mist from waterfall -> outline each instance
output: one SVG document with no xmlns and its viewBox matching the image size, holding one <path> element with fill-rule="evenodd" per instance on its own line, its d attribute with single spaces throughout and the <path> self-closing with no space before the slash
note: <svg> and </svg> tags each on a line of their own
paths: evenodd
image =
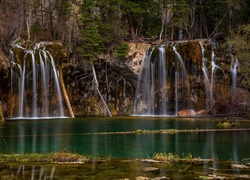
<svg viewBox="0 0 250 180">
<path fill-rule="evenodd" d="M 12 60 L 11 65 L 11 93 L 14 103 L 16 100 L 18 105 L 16 113 L 14 110 L 12 116 L 15 118 L 39 118 L 60 117 L 64 117 L 63 101 L 56 68 L 54 60 L 50 53 L 46 50 L 44 44 L 46 44 L 45 42 L 41 42 L 36 44 L 33 49 L 27 50 L 19 45 L 18 44 L 14 44 L 11 50 Z M 19 59 L 16 51 L 21 52 L 24 54 L 23 58 Z"/>
</svg>

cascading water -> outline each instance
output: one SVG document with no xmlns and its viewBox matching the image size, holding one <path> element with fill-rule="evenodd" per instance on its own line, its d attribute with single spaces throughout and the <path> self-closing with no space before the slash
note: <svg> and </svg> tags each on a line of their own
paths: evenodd
<svg viewBox="0 0 250 180">
<path fill-rule="evenodd" d="M 219 69 L 222 73 L 224 76 L 224 70 L 215 63 L 216 57 L 213 50 L 216 46 L 216 44 L 212 43 L 211 60 L 211 75 L 209 80 L 208 64 L 208 60 L 205 56 L 205 49 L 203 46 L 202 42 L 201 41 L 199 42 L 202 52 L 202 67 L 204 83 L 205 87 L 206 101 L 206 111 L 208 112 L 210 108 L 209 105 L 210 102 L 212 102 L 214 94 L 214 85 L 215 77 L 217 69 Z"/>
<path fill-rule="evenodd" d="M 225 71 L 217 64 L 220 60 L 216 58 L 214 51 L 216 44 L 209 40 L 197 40 L 195 41 L 186 41 L 172 42 L 165 46 L 153 47 L 149 48 L 143 57 L 137 83 L 137 87 L 135 96 L 134 115 L 148 115 L 152 116 L 155 115 L 174 116 L 179 115 L 180 111 L 185 110 L 182 112 L 189 112 L 192 116 L 194 111 L 206 112 L 210 112 L 210 104 L 218 95 L 216 92 L 224 89 Z M 234 64 L 231 69 L 232 75 L 237 67 L 236 59 Z"/>
<path fill-rule="evenodd" d="M 199 42 L 202 52 L 202 68 L 204 83 L 205 87 L 206 103 L 205 101 L 206 105 L 206 111 L 209 112 L 209 108 L 210 96 L 211 86 L 210 81 L 208 75 L 208 70 L 207 66 L 208 60 L 205 56 L 205 48 L 204 48 L 202 43 L 200 40 Z"/>
<path fill-rule="evenodd" d="M 237 68 L 239 64 L 238 59 L 238 58 L 233 56 L 232 54 L 231 56 L 232 61 L 231 64 L 230 68 L 231 76 L 231 91 L 232 95 L 234 93 L 236 89 L 237 73 Z"/>
<path fill-rule="evenodd" d="M 11 91 L 13 104 L 13 108 L 18 108 L 18 111 L 13 113 L 12 117 L 17 118 L 37 118 L 60 117 L 64 117 L 64 113 L 62 97 L 56 67 L 53 59 L 49 52 L 45 50 L 44 43 L 37 43 L 32 50 L 27 50 L 19 45 L 13 45 L 11 50 L 12 58 L 11 81 Z M 18 102 L 18 107 L 15 107 L 15 102 Z"/>
<path fill-rule="evenodd" d="M 219 70 L 223 73 L 221 74 L 224 75 L 224 70 L 215 63 L 215 58 L 216 58 L 213 50 L 212 49 L 211 62 L 212 69 L 211 76 L 211 84 L 210 97 L 210 101 L 212 101 L 214 97 L 213 94 L 214 96 L 213 90 L 214 92 L 214 85 L 215 77 L 214 77 L 217 70 Z"/>
<path fill-rule="evenodd" d="M 189 82 L 188 80 L 186 68 L 183 60 L 180 54 L 177 51 L 176 46 L 177 45 L 173 46 L 173 50 L 175 53 L 175 62 L 176 66 L 175 71 L 175 115 L 178 115 L 179 107 L 179 93 L 178 91 L 179 87 L 178 87 L 180 83 L 179 81 L 182 80 L 182 86 L 184 86 L 184 88 L 187 88 L 187 94 L 186 94 L 188 98 L 188 106 L 190 106 L 190 96 L 191 90 L 190 92 Z M 181 73 L 181 78 L 180 76 Z"/>
<path fill-rule="evenodd" d="M 173 46 L 173 53 L 175 54 L 174 61 L 173 65 L 166 67 L 173 62 L 168 62 L 166 55 L 166 49 L 167 47 L 162 46 L 158 47 L 149 48 L 145 54 L 142 60 L 139 77 L 138 78 L 135 100 L 134 111 L 134 115 L 161 115 L 159 116 L 178 115 L 179 105 L 179 100 L 185 94 L 181 95 L 184 91 L 187 97 L 190 93 L 189 84 L 185 65 L 180 55 L 177 51 L 175 46 Z M 173 84 L 173 77 L 175 80 Z"/>
<path fill-rule="evenodd" d="M 166 64 L 166 56 L 164 47 L 160 47 L 158 48 L 150 48 L 144 55 L 141 66 L 140 70 L 140 74 L 138 78 L 134 110 L 134 113 L 138 115 L 152 115 L 156 114 L 161 115 L 167 115 L 167 90 L 166 81 L 167 77 Z M 156 53 L 158 57 L 154 57 Z"/>
</svg>

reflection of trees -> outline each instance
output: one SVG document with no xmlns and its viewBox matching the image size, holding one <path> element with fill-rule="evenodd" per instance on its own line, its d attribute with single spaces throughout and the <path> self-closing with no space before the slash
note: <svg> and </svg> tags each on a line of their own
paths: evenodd
<svg viewBox="0 0 250 180">
<path fill-rule="evenodd" d="M 10 166 L 9 171 L 9 175 L 6 175 L 5 178 L 14 179 L 20 179 L 18 178 L 25 179 L 32 179 L 30 180 L 38 179 L 36 180 L 47 179 L 47 178 L 52 179 L 54 176 L 55 170 L 55 166 L 36 166 L 34 165 L 30 166 L 20 165 L 16 167 L 14 166 Z"/>
<path fill-rule="evenodd" d="M 70 136 L 65 136 L 70 130 L 70 124 L 65 125 L 65 121 L 49 120 L 43 120 L 43 122 L 38 120 L 34 120 L 34 121 L 26 123 L 22 122 L 15 122 L 17 126 L 11 126 L 9 130 L 10 132 L 10 138 L 6 138 L 6 142 L 9 149 L 9 153 L 17 153 L 21 154 L 28 153 L 42 153 L 57 152 L 65 150 L 69 144 L 70 140 Z"/>
</svg>

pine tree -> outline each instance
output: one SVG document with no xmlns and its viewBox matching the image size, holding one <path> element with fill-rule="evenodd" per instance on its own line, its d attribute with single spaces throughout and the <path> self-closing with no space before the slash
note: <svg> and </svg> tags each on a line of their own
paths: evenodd
<svg viewBox="0 0 250 180">
<path fill-rule="evenodd" d="M 177 27 L 179 31 L 183 30 L 185 26 L 189 23 L 189 7 L 186 0 L 174 0 L 173 3 L 173 12 L 172 27 Z M 172 37 L 173 39 L 173 34 Z M 173 31 L 172 33 L 174 33 Z"/>
<path fill-rule="evenodd" d="M 58 20 L 57 25 L 58 37 L 56 38 L 61 38 L 64 42 L 66 32 L 67 30 L 66 22 L 70 17 L 70 15 L 72 7 L 71 3 L 67 0 L 58 0 L 56 6 L 57 13 L 58 15 Z"/>
<path fill-rule="evenodd" d="M 90 61 L 97 60 L 97 56 L 102 53 L 103 49 L 103 40 L 102 38 L 99 30 L 101 22 L 100 21 L 99 10 L 95 5 L 95 1 L 90 0 L 86 0 L 81 4 L 80 9 L 80 16 L 81 16 L 79 24 L 81 29 L 80 30 L 80 35 L 79 33 L 80 39 L 80 43 L 78 47 L 78 51 L 83 58 Z"/>
</svg>

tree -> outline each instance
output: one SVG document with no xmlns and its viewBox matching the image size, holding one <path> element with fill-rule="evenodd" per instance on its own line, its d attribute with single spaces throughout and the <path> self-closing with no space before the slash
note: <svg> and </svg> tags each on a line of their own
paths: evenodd
<svg viewBox="0 0 250 180">
<path fill-rule="evenodd" d="M 144 10 L 140 5 L 140 2 L 142 1 L 134 0 L 119 0 L 120 5 L 123 13 L 127 18 L 127 23 L 128 21 L 130 35 L 133 40 L 137 38 L 137 34 L 135 30 L 135 27 L 138 28 L 137 26 L 140 24 L 140 20 L 138 20 L 138 18 L 135 18 L 139 16 L 140 17 Z"/>
<path fill-rule="evenodd" d="M 93 61 L 99 59 L 97 58 L 103 51 L 103 40 L 101 37 L 100 31 L 99 30 L 101 22 L 100 23 L 99 9 L 95 6 L 95 2 L 91 0 L 86 0 L 81 4 L 80 9 L 80 16 L 81 16 L 79 21 L 80 33 L 79 31 L 80 40 L 78 49 L 77 49 L 80 54 L 84 59 L 84 60 Z"/>
<path fill-rule="evenodd" d="M 66 24 L 67 20 L 70 18 L 72 7 L 71 3 L 67 0 L 58 0 L 56 4 L 57 16 L 57 39 L 61 39 L 63 42 L 65 39 L 67 29 L 68 31 Z"/>
<path fill-rule="evenodd" d="M 175 27 L 177 27 L 179 32 L 179 39 L 182 33 L 182 31 L 189 23 L 189 7 L 186 0 L 167 0 L 166 3 L 167 8 L 171 13 L 172 11 L 171 28 L 172 26 L 171 40 L 175 39 L 174 38 L 175 31 Z"/>
<path fill-rule="evenodd" d="M 90 63 L 92 71 L 93 77 L 93 87 L 100 97 L 102 102 L 103 102 L 107 111 L 110 116 L 112 116 L 112 115 L 99 89 L 99 85 L 93 61 L 98 60 L 98 55 L 100 55 L 103 51 L 103 43 L 99 29 L 101 27 L 100 18 L 100 10 L 96 5 L 94 1 L 90 0 L 85 0 L 80 7 L 80 13 L 81 17 L 80 20 L 80 26 L 81 28 L 80 33 L 81 41 L 81 45 L 78 49 L 79 52 L 81 57 L 86 61 Z"/>
</svg>

